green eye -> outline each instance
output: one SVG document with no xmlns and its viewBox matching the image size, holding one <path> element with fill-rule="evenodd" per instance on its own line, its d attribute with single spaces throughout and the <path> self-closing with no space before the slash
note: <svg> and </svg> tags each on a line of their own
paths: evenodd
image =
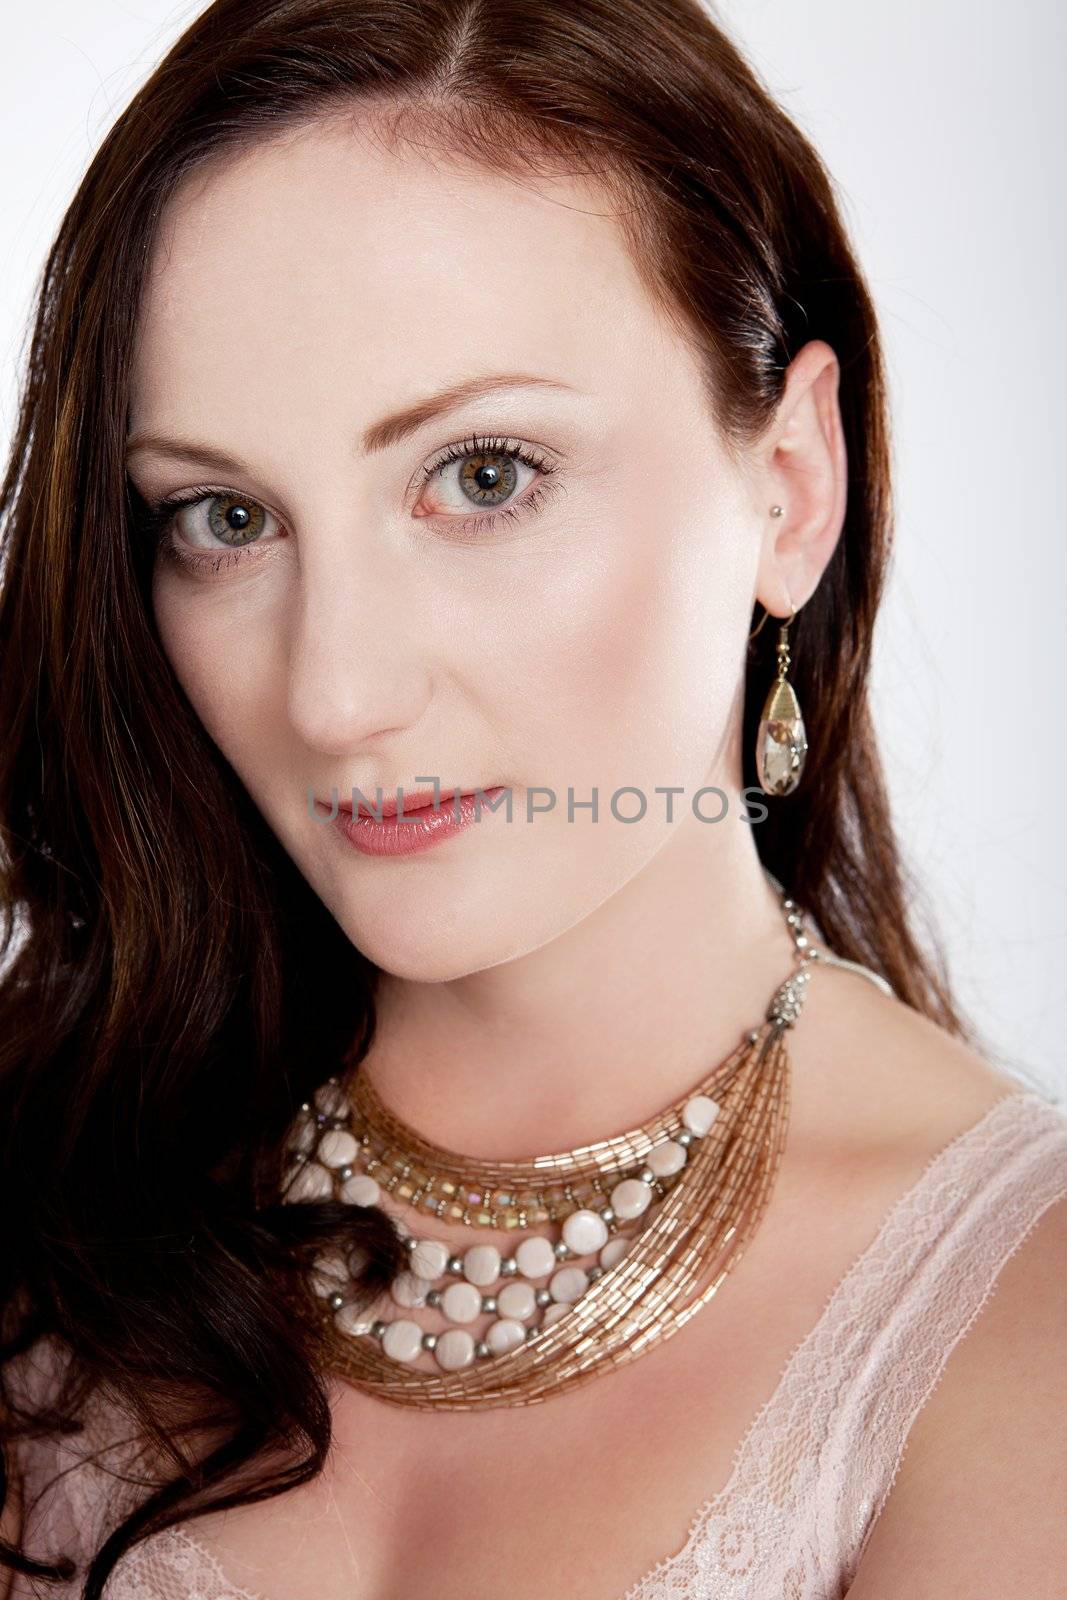
<svg viewBox="0 0 1067 1600">
<path fill-rule="evenodd" d="M 266 520 L 266 511 L 253 500 L 234 495 L 215 495 L 208 502 L 208 523 L 213 535 L 224 543 L 231 545 L 242 545 L 251 542 L 261 534 Z"/>
<path fill-rule="evenodd" d="M 514 457 L 507 452 L 478 452 L 465 458 L 458 475 L 459 485 L 473 504 L 494 507 L 506 501 L 513 494 L 518 478 Z"/>
</svg>

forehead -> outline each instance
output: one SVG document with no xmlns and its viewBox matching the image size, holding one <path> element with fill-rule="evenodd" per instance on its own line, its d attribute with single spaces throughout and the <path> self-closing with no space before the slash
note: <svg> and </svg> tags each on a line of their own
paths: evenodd
<svg viewBox="0 0 1067 1600">
<path fill-rule="evenodd" d="M 352 124 L 324 122 L 224 157 L 185 178 L 166 209 L 152 250 L 133 375 L 136 410 L 181 401 L 183 421 L 191 398 L 202 411 L 214 396 L 238 411 L 250 391 L 290 406 L 360 392 L 377 405 L 484 366 L 557 372 L 579 385 L 612 385 L 644 370 L 667 332 L 637 272 L 604 190 L 583 179 L 556 177 L 522 181 L 407 147 L 390 150 Z"/>
</svg>

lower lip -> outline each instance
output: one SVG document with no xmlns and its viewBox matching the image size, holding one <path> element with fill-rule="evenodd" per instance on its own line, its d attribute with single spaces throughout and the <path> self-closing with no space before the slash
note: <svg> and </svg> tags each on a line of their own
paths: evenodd
<svg viewBox="0 0 1067 1600">
<path fill-rule="evenodd" d="M 373 817 L 340 811 L 334 821 L 335 825 L 352 845 L 363 854 L 377 856 L 393 856 L 410 855 L 427 849 L 464 831 L 478 820 L 479 795 L 490 801 L 503 792 L 502 786 L 459 797 L 458 810 L 455 796 L 442 798 L 437 809 L 432 804 L 411 810 L 403 808 L 403 816 L 384 816 L 380 821 Z"/>
</svg>

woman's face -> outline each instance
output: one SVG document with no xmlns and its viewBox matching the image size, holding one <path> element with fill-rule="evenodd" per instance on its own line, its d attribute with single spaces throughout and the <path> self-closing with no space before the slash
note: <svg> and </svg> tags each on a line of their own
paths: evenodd
<svg viewBox="0 0 1067 1600">
<path fill-rule="evenodd" d="M 172 526 L 178 559 L 157 559 L 152 598 L 162 644 L 193 706 L 283 845 L 355 944 L 388 972 L 431 981 L 471 972 L 534 949 L 577 923 L 649 864 L 680 829 L 699 830 L 708 849 L 750 825 L 740 819 L 737 731 L 743 661 L 768 506 L 729 457 L 712 423 L 694 359 L 646 294 L 600 192 L 570 179 L 530 186 L 381 146 L 351 128 L 319 125 L 190 177 L 171 204 L 154 251 L 134 375 L 129 471 L 144 498 L 187 497 Z M 511 787 L 512 821 L 502 809 L 414 855 L 364 855 L 328 817 L 330 800 L 428 789 L 437 776 L 442 793 Z M 730 792 L 730 813 L 716 826 L 694 820 L 690 798 L 707 783 Z M 635 823 L 612 815 L 613 793 L 638 788 L 648 809 Z M 623 818 L 641 810 L 632 792 L 616 803 Z M 669 822 L 665 787 L 681 788 Z"/>
</svg>

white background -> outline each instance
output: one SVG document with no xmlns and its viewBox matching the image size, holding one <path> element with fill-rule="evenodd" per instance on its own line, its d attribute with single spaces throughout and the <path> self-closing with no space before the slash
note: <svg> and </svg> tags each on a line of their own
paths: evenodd
<svg viewBox="0 0 1067 1600">
<path fill-rule="evenodd" d="M 959 1000 L 983 1031 L 987 1053 L 1027 1082 L 1067 1097 L 1063 967 L 1067 956 L 1063 651 L 1065 628 L 1063 451 L 1064 115 L 1064 8 L 1037 0 L 1010 9 L 975 1 L 723 0 L 716 12 L 774 94 L 814 142 L 829 166 L 880 313 L 890 373 L 896 466 L 897 548 L 890 590 L 875 639 L 874 697 L 902 847 L 922 887 L 921 928 L 931 914 L 944 939 Z M 201 8 L 200 0 L 40 0 L 17 8 L 8 0 L 0 75 L 0 443 L 8 444 L 18 359 L 34 284 L 54 229 L 104 129 L 168 45 Z"/>
</svg>

